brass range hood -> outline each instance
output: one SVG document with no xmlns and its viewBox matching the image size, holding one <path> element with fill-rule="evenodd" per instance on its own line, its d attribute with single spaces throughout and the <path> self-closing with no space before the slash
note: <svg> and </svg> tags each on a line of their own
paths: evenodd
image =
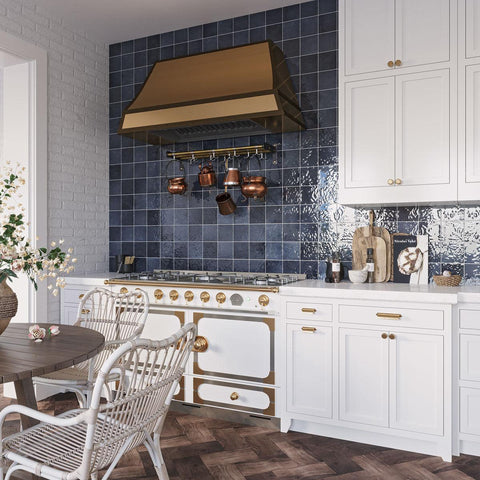
<svg viewBox="0 0 480 480">
<path fill-rule="evenodd" d="M 118 133 L 152 144 L 160 144 L 304 130 L 305 126 L 282 51 L 269 40 L 244 46 L 156 62 L 137 96 L 123 113 Z"/>
</svg>

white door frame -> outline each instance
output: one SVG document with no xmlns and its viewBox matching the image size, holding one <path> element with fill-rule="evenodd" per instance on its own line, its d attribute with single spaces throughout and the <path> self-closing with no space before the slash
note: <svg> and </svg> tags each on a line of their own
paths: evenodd
<svg viewBox="0 0 480 480">
<path fill-rule="evenodd" d="M 30 80 L 30 123 L 28 173 L 29 203 L 28 208 L 30 225 L 29 230 L 29 235 L 35 245 L 37 236 L 39 245 L 46 245 L 48 240 L 48 232 L 47 223 L 48 219 L 47 202 L 47 124 L 48 120 L 47 99 L 47 52 L 40 48 L 15 36 L 0 31 L 0 49 L 18 57 L 25 59 L 29 64 Z M 38 291 L 34 291 L 33 284 L 29 286 L 29 314 L 28 323 L 47 321 L 47 293 L 46 282 L 39 282 Z"/>
</svg>

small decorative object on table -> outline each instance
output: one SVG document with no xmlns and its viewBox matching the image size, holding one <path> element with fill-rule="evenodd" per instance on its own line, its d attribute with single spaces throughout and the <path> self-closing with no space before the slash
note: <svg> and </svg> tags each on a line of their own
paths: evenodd
<svg viewBox="0 0 480 480">
<path fill-rule="evenodd" d="M 29 327 L 28 337 L 36 342 L 40 342 L 46 337 L 50 337 L 57 336 L 60 332 L 59 326 L 53 325 L 46 329 L 41 327 L 37 324 L 36 324 Z"/>
<path fill-rule="evenodd" d="M 26 169 L 18 165 L 16 169 L 12 169 L 11 164 L 7 161 L 0 178 L 0 335 L 5 330 L 17 311 L 18 301 L 16 295 L 8 285 L 6 281 L 17 277 L 17 273 L 24 272 L 37 290 L 37 280 L 52 279 L 54 283 L 49 284 L 48 288 L 54 296 L 58 294 L 58 289 L 66 285 L 63 275 L 71 272 L 76 259 L 71 256 L 73 250 L 69 249 L 64 253 L 60 247 L 64 240 L 50 243 L 51 249 L 36 246 L 26 237 L 27 233 L 24 218 L 24 209 L 17 197 L 21 196 L 18 191 L 25 181 L 21 176 Z"/>
<path fill-rule="evenodd" d="M 450 286 L 454 287 L 459 285 L 462 279 L 462 275 L 452 275 L 450 271 L 447 270 L 443 272 L 443 275 L 434 275 L 433 278 L 434 281 L 437 286 Z"/>
</svg>

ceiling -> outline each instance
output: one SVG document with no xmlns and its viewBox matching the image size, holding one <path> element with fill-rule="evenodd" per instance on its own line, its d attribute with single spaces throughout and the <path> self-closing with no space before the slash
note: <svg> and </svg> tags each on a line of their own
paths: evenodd
<svg viewBox="0 0 480 480">
<path fill-rule="evenodd" d="M 76 1 L 54 0 L 36 0 L 37 6 L 42 6 L 55 17 L 63 19 L 66 24 L 85 32 L 93 39 L 110 44 L 211 22 L 298 3 L 300 0 L 134 0 L 86 0 Z"/>
</svg>

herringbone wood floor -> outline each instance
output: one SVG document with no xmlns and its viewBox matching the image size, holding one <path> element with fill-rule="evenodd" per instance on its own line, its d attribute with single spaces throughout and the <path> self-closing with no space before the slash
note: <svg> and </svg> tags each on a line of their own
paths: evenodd
<svg viewBox="0 0 480 480">
<path fill-rule="evenodd" d="M 162 449 L 171 480 L 312 480 L 323 479 L 348 480 L 480 480 L 480 458 L 465 455 L 455 458 L 453 463 L 442 462 L 441 458 L 292 432 L 285 434 L 268 429 L 170 412 L 162 436 Z M 153 480 L 157 478 L 146 450 L 141 448 L 126 455 L 112 474 L 112 480 Z M 77 406 L 74 396 L 65 393 L 39 403 L 40 410 L 50 414 L 57 414 Z M 12 418 L 6 427 L 12 432 L 18 429 L 19 421 Z M 0 401 L 0 408 L 11 402 L 3 397 Z"/>
</svg>

